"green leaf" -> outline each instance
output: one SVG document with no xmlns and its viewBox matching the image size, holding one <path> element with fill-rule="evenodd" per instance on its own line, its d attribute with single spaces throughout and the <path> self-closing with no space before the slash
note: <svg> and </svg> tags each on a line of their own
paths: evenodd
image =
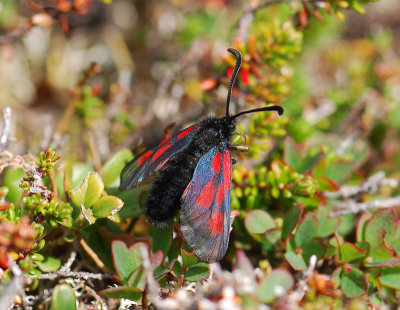
<svg viewBox="0 0 400 310">
<path fill-rule="evenodd" d="M 329 163 L 329 164 L 325 166 L 325 170 L 323 176 L 327 178 L 332 180 L 334 182 L 339 182 L 344 179 L 348 177 L 357 167 L 353 162 L 337 162 L 333 163 Z"/>
<path fill-rule="evenodd" d="M 245 226 L 247 230 L 250 234 L 262 234 L 268 230 L 272 228 L 276 227 L 276 225 L 272 217 L 266 212 L 262 210 L 255 210 L 248 212 L 246 215 L 245 222 Z"/>
<path fill-rule="evenodd" d="M 182 273 L 182 268 L 181 263 L 177 260 L 174 265 L 171 271 L 171 274 L 175 277 L 179 277 Z"/>
<path fill-rule="evenodd" d="M 104 185 L 99 175 L 95 172 L 89 172 L 84 178 L 81 184 L 76 188 L 70 192 L 71 199 L 76 206 L 80 206 L 81 204 L 88 208 L 92 207 L 102 194 L 104 190 Z"/>
<path fill-rule="evenodd" d="M 152 244 L 152 252 L 155 253 L 159 250 L 160 250 L 165 254 L 163 255 L 167 255 L 167 254 L 172 242 L 172 223 L 167 226 L 162 228 L 152 226 L 151 228 Z"/>
<path fill-rule="evenodd" d="M 324 178 L 323 176 L 314 178 L 317 182 L 319 191 L 323 192 L 326 191 L 335 191 L 339 189 L 339 187 L 336 183 L 329 179 L 325 177 Z"/>
<path fill-rule="evenodd" d="M 307 266 L 302 257 L 298 256 L 296 253 L 292 252 L 288 252 L 284 254 L 284 257 L 285 259 L 292 268 L 298 271 L 304 270 L 308 267 Z"/>
<path fill-rule="evenodd" d="M 118 240 L 112 242 L 111 248 L 113 257 L 114 266 L 118 274 L 125 283 L 127 283 L 129 278 L 134 271 L 141 265 L 142 261 L 141 255 L 140 251 L 141 247 L 146 247 L 145 243 L 139 243 L 135 244 L 128 249 L 125 243 Z"/>
<path fill-rule="evenodd" d="M 354 215 L 352 214 L 346 214 L 341 216 L 340 217 L 341 221 L 339 226 L 338 228 L 338 232 L 341 236 L 345 236 L 352 232 L 354 229 L 355 224 Z"/>
<path fill-rule="evenodd" d="M 360 296 L 366 293 L 368 289 L 368 284 L 364 276 L 364 273 L 360 270 L 356 268 L 352 268 L 350 272 L 349 273 L 344 270 L 343 270 L 341 278 L 340 285 L 342 289 L 345 296 L 351 298 L 359 297 Z"/>
<path fill-rule="evenodd" d="M 311 241 L 311 242 L 304 246 L 303 247 L 302 249 L 303 251 L 302 255 L 305 262 L 308 263 L 312 255 L 316 255 L 318 260 L 322 258 L 324 254 L 325 250 L 325 248 L 323 244 L 319 241 Z"/>
<path fill-rule="evenodd" d="M 140 266 L 133 272 L 127 281 L 127 285 L 131 287 L 135 287 L 140 289 L 143 290 L 145 286 L 146 282 L 145 276 L 144 269 Z"/>
<path fill-rule="evenodd" d="M 124 149 L 114 154 L 103 166 L 100 175 L 104 183 L 105 187 L 119 187 L 119 180 L 121 172 L 124 167 L 126 163 L 132 160 L 133 156 L 132 152 L 128 149 Z"/>
<path fill-rule="evenodd" d="M 389 257 L 391 258 L 381 259 L 373 259 L 373 261 L 371 262 L 364 262 L 365 267 L 372 268 L 373 268 L 394 267 L 400 264 L 400 258 L 398 257 Z"/>
<path fill-rule="evenodd" d="M 41 261 L 36 261 L 36 263 L 40 270 L 44 272 L 53 272 L 57 270 L 61 267 L 61 262 L 59 259 L 52 257 L 48 256 L 44 256 L 44 259 Z"/>
<path fill-rule="evenodd" d="M 314 215 L 310 212 L 304 217 L 304 218 L 298 227 L 295 236 L 295 242 L 298 247 L 301 247 L 311 242 L 316 235 L 318 231 L 318 221 Z"/>
<path fill-rule="evenodd" d="M 281 238 L 281 230 L 277 227 L 273 228 L 272 228 L 266 231 L 263 236 L 264 236 L 267 241 L 273 244 L 276 244 Z"/>
<path fill-rule="evenodd" d="M 19 187 L 21 181 L 26 175 L 23 170 L 24 169 L 19 169 L 13 170 L 15 169 L 8 168 L 5 172 L 2 181 L 2 186 L 6 186 L 8 188 L 8 192 L 6 196 L 7 201 L 11 202 L 17 205 L 18 204 L 20 203 L 23 192 L 24 192 L 22 188 Z"/>
<path fill-rule="evenodd" d="M 388 287 L 393 289 L 400 290 L 400 266 L 395 266 L 397 267 L 389 268 L 384 268 L 383 267 L 381 276 L 378 278 L 382 286 Z"/>
<path fill-rule="evenodd" d="M 56 285 L 54 289 L 52 294 L 51 309 L 54 310 L 72 310 L 76 309 L 76 297 L 72 288 L 67 284 L 58 284 L 60 285 Z"/>
<path fill-rule="evenodd" d="M 342 260 L 346 263 L 350 263 L 358 261 L 362 259 L 367 255 L 367 251 L 362 249 L 361 249 L 355 245 L 348 242 L 346 242 L 342 244 L 341 248 Z"/>
<path fill-rule="evenodd" d="M 208 278 L 210 275 L 209 265 L 205 263 L 201 262 L 200 262 L 190 266 L 186 272 L 184 274 L 184 279 L 187 281 L 191 282 L 195 282 L 203 280 Z"/>
<path fill-rule="evenodd" d="M 385 235 L 386 233 L 384 229 L 380 229 L 380 230 L 375 231 L 375 235 L 369 236 L 370 240 L 368 241 L 370 245 L 370 250 L 368 254 L 368 256 L 369 256 L 375 259 L 387 259 L 392 257 L 395 255 L 395 251 L 391 248 L 389 247 L 385 241 Z"/>
<path fill-rule="evenodd" d="M 304 210 L 300 207 L 296 206 L 292 208 L 287 212 L 286 211 L 284 218 L 283 217 L 282 236 L 283 240 L 285 240 L 290 233 L 291 233 L 298 223 L 300 218 L 303 211 Z"/>
<path fill-rule="evenodd" d="M 393 208 L 387 209 L 382 209 L 375 213 L 365 226 L 364 240 L 370 242 L 375 237 L 377 230 L 384 229 L 386 233 L 385 238 L 386 241 L 390 241 L 395 230 L 396 226 L 397 215 Z"/>
<path fill-rule="evenodd" d="M 323 167 L 323 171 L 318 171 L 318 174 L 322 173 L 322 175 L 316 175 L 314 175 L 315 177 L 320 176 L 322 176 L 333 181 L 333 182 L 337 183 L 346 178 L 354 171 L 357 167 L 354 162 L 343 162 L 337 161 L 339 162 L 333 162 L 328 164 L 324 163 Z"/>
<path fill-rule="evenodd" d="M 331 217 L 329 216 L 330 208 L 324 207 L 326 208 L 319 208 L 317 215 L 317 217 L 319 224 L 318 228 L 317 237 L 323 238 L 332 235 L 337 228 L 339 227 L 340 222 L 340 218 L 338 217 Z"/>
<path fill-rule="evenodd" d="M 128 299 L 134 301 L 140 301 L 142 297 L 142 292 L 140 289 L 133 287 L 118 287 L 114 288 L 110 288 L 103 290 L 99 292 L 102 296 L 110 298 L 114 298 L 119 299 L 123 298 Z"/>
<path fill-rule="evenodd" d="M 182 239 L 180 238 L 176 238 L 172 240 L 171 245 L 168 251 L 168 260 L 170 261 L 175 260 L 178 258 L 181 251 L 182 243 Z"/>
<path fill-rule="evenodd" d="M 275 298 L 284 295 L 287 291 L 291 289 L 294 283 L 293 278 L 287 270 L 283 269 L 273 269 L 261 283 L 258 292 L 258 296 L 261 301 L 267 303 L 273 302 Z"/>
<path fill-rule="evenodd" d="M 105 196 L 96 201 L 92 209 L 93 216 L 97 218 L 105 218 L 109 216 L 114 214 L 120 210 L 124 204 L 122 200 L 117 197 L 113 196 Z"/>
<path fill-rule="evenodd" d="M 195 255 L 195 254 L 187 252 L 186 250 L 182 248 L 181 250 L 182 264 L 182 268 L 185 269 L 186 269 L 198 262 L 198 258 Z"/>
<path fill-rule="evenodd" d="M 177 260 L 172 260 L 174 261 L 168 261 L 167 265 L 164 266 L 162 265 L 157 266 L 154 270 L 154 278 L 157 279 L 161 278 L 170 272 L 172 272 L 171 271 Z"/>
</svg>

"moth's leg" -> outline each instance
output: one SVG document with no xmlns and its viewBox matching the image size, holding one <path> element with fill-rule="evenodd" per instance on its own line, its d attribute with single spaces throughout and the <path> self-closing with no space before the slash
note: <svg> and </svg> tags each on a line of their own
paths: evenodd
<svg viewBox="0 0 400 310">
<path fill-rule="evenodd" d="M 238 161 L 239 160 L 235 157 L 232 157 L 231 160 L 232 165 L 236 164 Z"/>
<path fill-rule="evenodd" d="M 244 144 L 247 144 L 247 140 L 246 135 L 236 129 L 234 131 L 239 135 L 242 137 L 243 137 L 244 141 Z"/>
<path fill-rule="evenodd" d="M 247 152 L 249 151 L 249 147 L 248 146 L 244 146 L 238 145 L 239 146 L 234 145 L 230 145 L 229 148 L 230 150 L 240 152 Z"/>
</svg>

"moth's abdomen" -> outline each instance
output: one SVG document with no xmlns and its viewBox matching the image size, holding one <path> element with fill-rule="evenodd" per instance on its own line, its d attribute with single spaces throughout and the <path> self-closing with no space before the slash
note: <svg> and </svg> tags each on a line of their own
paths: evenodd
<svg viewBox="0 0 400 310">
<path fill-rule="evenodd" d="M 181 206 L 181 198 L 187 186 L 191 180 L 200 156 L 200 154 L 188 148 L 183 151 L 172 158 L 162 167 L 155 179 L 149 193 L 146 205 L 146 216 L 149 223 L 155 226 L 161 227 L 167 225 L 173 218 Z"/>
</svg>

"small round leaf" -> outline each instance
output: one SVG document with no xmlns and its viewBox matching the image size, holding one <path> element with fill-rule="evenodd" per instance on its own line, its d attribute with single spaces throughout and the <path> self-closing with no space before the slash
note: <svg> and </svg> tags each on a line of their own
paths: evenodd
<svg viewBox="0 0 400 310">
<path fill-rule="evenodd" d="M 262 234 L 268 230 L 276 227 L 276 225 L 272 217 L 266 212 L 262 210 L 255 210 L 247 213 L 245 220 L 245 226 L 247 230 L 250 234 Z"/>
<path fill-rule="evenodd" d="M 72 310 L 76 309 L 76 297 L 73 290 L 72 289 L 68 284 L 60 284 L 55 287 L 53 291 L 52 298 L 52 310 Z"/>
</svg>

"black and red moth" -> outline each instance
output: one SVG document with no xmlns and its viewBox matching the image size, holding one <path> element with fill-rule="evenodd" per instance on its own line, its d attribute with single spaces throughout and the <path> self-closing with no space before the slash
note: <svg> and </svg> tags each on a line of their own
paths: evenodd
<svg viewBox="0 0 400 310">
<path fill-rule="evenodd" d="M 221 260 L 227 251 L 230 231 L 230 196 L 232 167 L 231 150 L 239 150 L 240 147 L 232 145 L 232 138 L 236 122 L 236 118 L 244 114 L 262 111 L 277 111 L 281 116 L 283 109 L 279 106 L 270 106 L 241 112 L 235 115 L 229 115 L 229 105 L 233 85 L 241 65 L 241 55 L 238 50 L 231 48 L 227 50 L 236 57 L 236 62 L 229 85 L 225 115 L 220 117 L 209 117 L 163 141 L 157 146 L 142 153 L 126 165 L 121 174 L 120 191 L 134 188 L 147 177 L 154 172 L 158 171 L 149 192 L 146 204 L 146 214 L 148 222 L 155 226 L 162 227 L 171 222 L 176 214 L 180 209 L 180 224 L 181 232 L 185 240 L 199 259 L 209 263 Z"/>
</svg>

